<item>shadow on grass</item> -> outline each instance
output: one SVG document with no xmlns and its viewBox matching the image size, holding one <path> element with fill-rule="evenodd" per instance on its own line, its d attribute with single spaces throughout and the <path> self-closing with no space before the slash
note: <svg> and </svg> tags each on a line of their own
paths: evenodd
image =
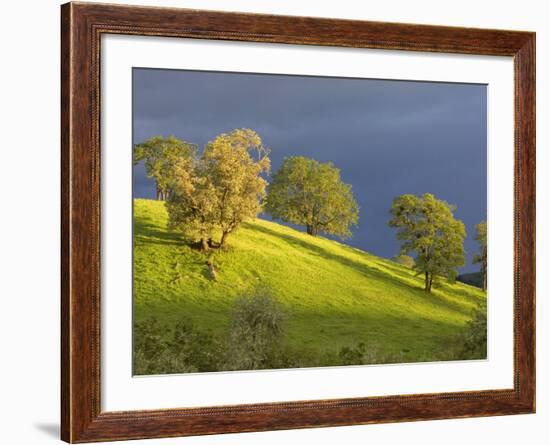
<svg viewBox="0 0 550 445">
<path fill-rule="evenodd" d="M 393 285 L 404 290 L 415 292 L 418 297 L 429 301 L 436 305 L 447 308 L 465 315 L 470 315 L 470 310 L 455 302 L 444 299 L 433 294 L 427 294 L 421 289 L 404 282 L 394 275 L 380 269 L 331 252 L 317 245 L 305 241 L 292 235 L 278 232 L 266 227 L 258 225 L 249 225 L 256 230 L 262 232 L 270 236 L 277 237 L 290 244 L 299 248 L 308 250 L 314 254 L 339 263 L 344 266 L 352 269 L 368 277 L 391 283 Z M 412 277 L 400 271 L 398 274 L 409 279 Z"/>
<path fill-rule="evenodd" d="M 148 243 L 181 246 L 185 246 L 186 243 L 178 233 L 160 229 L 158 226 L 144 221 L 140 219 L 134 219 L 134 239 L 143 242 Z"/>
<path fill-rule="evenodd" d="M 473 297 L 471 292 L 468 292 L 467 290 L 457 286 L 452 288 L 452 292 L 456 295 L 465 298 L 469 300 L 473 303 L 479 302 L 480 297 Z M 438 285 L 438 289 L 445 291 L 450 291 L 450 284 L 442 283 Z M 474 291 L 480 292 L 482 290 L 474 287 Z M 457 281 L 458 284 L 464 284 L 459 282 Z"/>
</svg>

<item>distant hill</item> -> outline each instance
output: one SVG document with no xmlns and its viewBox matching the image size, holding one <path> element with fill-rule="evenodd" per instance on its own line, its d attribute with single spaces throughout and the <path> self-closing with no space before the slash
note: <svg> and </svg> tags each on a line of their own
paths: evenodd
<svg viewBox="0 0 550 445">
<path fill-rule="evenodd" d="M 477 287 L 481 289 L 482 289 L 482 277 L 481 272 L 476 272 L 472 273 L 468 273 L 462 274 L 457 277 L 457 281 Z"/>
<path fill-rule="evenodd" d="M 215 252 L 211 258 L 216 269 L 216 280 L 212 280 L 206 261 L 208 257 L 185 245 L 180 235 L 167 231 L 167 213 L 163 202 L 137 199 L 134 206 L 134 310 L 135 320 L 140 321 L 153 316 L 166 326 L 172 326 L 182 319 L 190 319 L 197 328 L 208 330 L 214 335 L 223 335 L 229 327 L 233 301 L 240 294 L 259 284 L 269 287 L 284 307 L 288 315 L 285 345 L 305 357 L 326 350 L 337 351 L 343 347 L 353 347 L 362 342 L 373 350 L 396 357 L 401 362 L 442 360 L 448 358 L 449 346 L 465 328 L 475 306 L 486 297 L 480 289 L 461 283 L 449 284 L 443 280 L 430 295 L 424 292 L 422 277 L 416 277 L 413 271 L 394 262 L 322 237 L 313 237 L 297 230 L 269 221 L 258 219 L 245 224 L 229 238 L 229 249 Z"/>
</svg>

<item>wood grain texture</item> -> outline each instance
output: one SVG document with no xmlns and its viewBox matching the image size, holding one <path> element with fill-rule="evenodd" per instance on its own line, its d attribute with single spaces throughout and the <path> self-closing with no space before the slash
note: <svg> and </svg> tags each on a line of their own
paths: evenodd
<svg viewBox="0 0 550 445">
<path fill-rule="evenodd" d="M 535 34 L 526 32 L 474 29 L 327 19 L 95 4 L 68 3 L 61 7 L 61 147 L 61 202 L 61 332 L 61 437 L 68 442 L 83 442 L 329 426 L 448 418 L 531 413 L 535 411 Z M 514 346 L 514 389 L 503 390 L 327 400 L 150 411 L 100 412 L 100 150 L 99 139 L 100 87 L 99 68 L 101 35 L 105 33 L 349 47 L 513 56 L 515 69 L 515 159 Z"/>
</svg>

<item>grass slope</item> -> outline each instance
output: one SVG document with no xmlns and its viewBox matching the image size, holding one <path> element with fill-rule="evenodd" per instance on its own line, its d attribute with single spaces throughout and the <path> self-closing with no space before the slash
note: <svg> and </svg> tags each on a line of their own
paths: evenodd
<svg viewBox="0 0 550 445">
<path fill-rule="evenodd" d="M 446 353 L 471 317 L 471 311 L 486 295 L 480 290 L 462 283 L 438 285 L 430 296 L 422 290 L 423 280 L 408 269 L 393 262 L 321 237 L 313 237 L 285 226 L 259 219 L 243 225 L 229 240 L 229 249 L 212 254 L 218 271 L 217 280 L 211 280 L 206 263 L 206 256 L 186 246 L 179 235 L 166 230 L 167 214 L 163 202 L 137 199 L 134 204 L 134 312 L 136 322 L 153 316 L 167 326 L 184 319 L 191 320 L 195 325 L 216 335 L 224 335 L 229 326 L 231 306 L 236 296 L 260 283 L 272 288 L 288 314 L 286 344 L 290 349 L 306 355 L 363 343 L 403 362 L 440 360 L 447 358 Z"/>
</svg>

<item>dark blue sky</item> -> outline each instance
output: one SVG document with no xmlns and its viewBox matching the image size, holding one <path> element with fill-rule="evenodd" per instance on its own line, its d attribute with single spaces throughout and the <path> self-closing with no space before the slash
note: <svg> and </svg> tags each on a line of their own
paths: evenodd
<svg viewBox="0 0 550 445">
<path fill-rule="evenodd" d="M 388 228 L 389 210 L 394 197 L 405 193 L 422 194 L 428 192 L 457 206 L 455 216 L 464 222 L 468 235 L 466 242 L 467 262 L 462 272 L 478 270 L 471 262 L 478 248 L 474 238 L 474 225 L 486 218 L 487 197 L 486 176 L 487 118 L 486 85 L 319 77 L 145 69 L 134 68 L 133 73 L 133 138 L 136 143 L 155 135 L 172 135 L 202 145 L 219 134 L 237 128 L 251 128 L 258 132 L 266 146 L 270 146 L 273 171 L 277 170 L 285 156 L 303 155 L 322 162 L 331 161 L 340 169 L 343 180 L 352 184 L 354 195 L 361 209 L 359 223 L 347 243 L 377 255 L 389 258 L 398 253 L 399 245 L 395 238 L 395 229 Z M 153 198 L 155 184 L 146 177 L 142 165 L 134 169 L 134 193 L 136 197 Z"/>
</svg>

